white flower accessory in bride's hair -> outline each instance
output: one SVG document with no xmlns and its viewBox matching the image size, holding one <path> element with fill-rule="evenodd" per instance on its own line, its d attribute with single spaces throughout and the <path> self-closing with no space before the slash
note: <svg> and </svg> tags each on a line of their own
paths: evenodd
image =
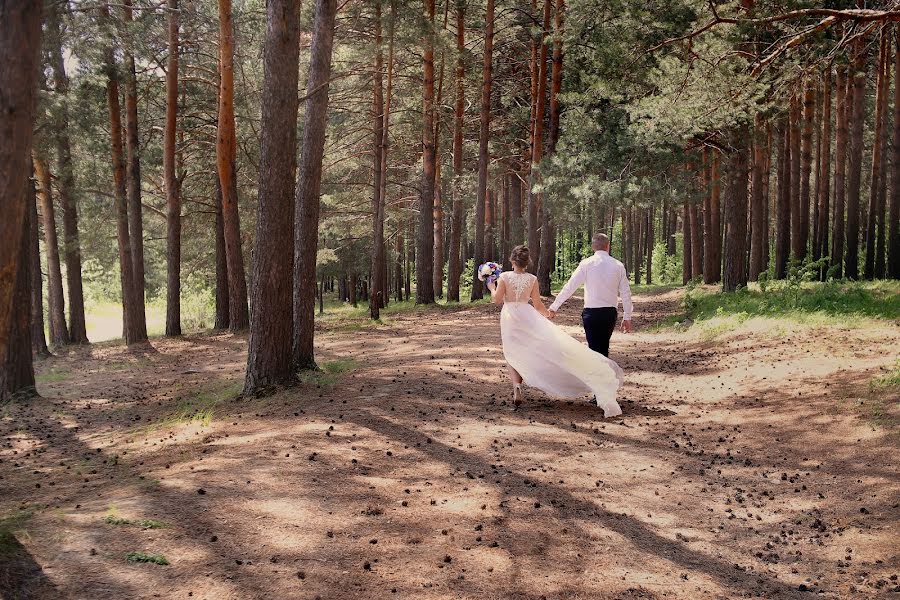
<svg viewBox="0 0 900 600">
<path fill-rule="evenodd" d="M 494 282 L 498 279 L 502 272 L 502 268 L 497 262 L 487 262 L 478 267 L 478 279 L 486 284 Z"/>
</svg>

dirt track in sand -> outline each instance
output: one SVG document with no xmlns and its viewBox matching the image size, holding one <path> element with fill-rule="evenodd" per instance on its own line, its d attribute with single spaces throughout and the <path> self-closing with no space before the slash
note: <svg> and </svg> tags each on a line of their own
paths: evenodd
<svg viewBox="0 0 900 600">
<path fill-rule="evenodd" d="M 210 599 L 355 598 L 849 598 L 896 597 L 900 589 L 900 476 L 897 396 L 872 391 L 867 383 L 895 360 L 900 335 L 896 324 L 862 329 L 785 327 L 776 335 L 750 325 L 729 333 L 650 333 L 647 326 L 676 309 L 678 291 L 637 297 L 635 335 L 614 337 L 612 352 L 627 373 L 622 418 L 606 421 L 588 402 L 553 401 L 534 391 L 521 411 L 510 410 L 494 307 L 482 306 L 394 317 L 388 327 L 321 331 L 322 361 L 354 360 L 347 373 L 326 376 L 262 400 L 230 400 L 242 382 L 246 339 L 225 335 L 197 335 L 130 350 L 114 345 L 97 345 L 41 362 L 40 400 L 6 406 L 0 417 L 0 515 L 19 514 L 13 535 L 0 544 L 0 596 L 15 598 L 206 598 Z M 134 551 L 164 554 L 170 566 L 127 563 L 124 555 Z M 580 336 L 574 299 L 556 322 Z M 107 523 L 107 518 L 159 520 L 163 528 Z"/>
</svg>

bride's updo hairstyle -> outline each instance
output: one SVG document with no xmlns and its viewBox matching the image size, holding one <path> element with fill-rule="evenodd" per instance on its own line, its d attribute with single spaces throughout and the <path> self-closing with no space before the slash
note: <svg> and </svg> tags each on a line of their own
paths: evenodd
<svg viewBox="0 0 900 600">
<path fill-rule="evenodd" d="M 523 269 L 527 268 L 530 263 L 530 255 L 528 247 L 523 245 L 517 245 L 512 251 L 510 258 L 511 263 Z"/>
</svg>

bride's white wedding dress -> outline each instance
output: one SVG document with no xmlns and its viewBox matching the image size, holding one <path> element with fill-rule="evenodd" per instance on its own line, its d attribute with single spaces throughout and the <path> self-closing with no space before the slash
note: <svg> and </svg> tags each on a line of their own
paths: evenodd
<svg viewBox="0 0 900 600">
<path fill-rule="evenodd" d="M 525 383 L 555 397 L 576 398 L 593 393 L 606 418 L 621 415 L 621 409 L 614 398 L 623 378 L 622 370 L 615 362 L 594 351 L 566 333 L 542 315 L 528 302 L 537 279 L 534 275 L 527 273 L 503 272 L 500 277 L 505 281 L 506 290 L 500 321 L 503 350 L 506 361 L 521 375 Z"/>
</svg>

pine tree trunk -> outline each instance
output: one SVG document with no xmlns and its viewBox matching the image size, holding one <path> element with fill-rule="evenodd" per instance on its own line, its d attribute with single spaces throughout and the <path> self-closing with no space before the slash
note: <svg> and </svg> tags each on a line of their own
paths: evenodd
<svg viewBox="0 0 900 600">
<path fill-rule="evenodd" d="M 427 30 L 423 39 L 423 134 L 422 138 L 423 156 L 423 169 L 419 216 L 419 229 L 417 233 L 416 264 L 416 304 L 434 304 L 433 269 L 434 264 L 433 247 L 433 216 L 435 169 L 436 162 L 434 138 L 434 34 L 435 0 L 423 0 L 428 21 Z"/>
<path fill-rule="evenodd" d="M 874 136 L 872 148 L 872 153 L 869 203 L 866 226 L 864 278 L 870 280 L 876 277 L 876 229 L 879 211 L 883 215 L 879 200 L 883 190 L 885 141 L 885 119 L 888 108 L 887 100 L 888 90 L 885 84 L 889 79 L 889 72 L 885 73 L 888 57 L 888 34 L 887 29 L 883 27 L 880 38 L 879 55 L 877 65 L 875 106 L 874 119 Z"/>
<path fill-rule="evenodd" d="M 561 105 L 559 98 L 563 77 L 563 49 L 562 45 L 563 37 L 563 19 L 565 7 L 565 0 L 556 0 L 556 6 L 554 14 L 554 34 L 552 60 L 551 83 L 549 106 L 549 132 L 548 155 L 555 153 L 560 134 L 560 127 Z"/>
<path fill-rule="evenodd" d="M 864 114 L 866 70 L 865 51 L 865 39 L 859 38 L 854 42 L 851 84 L 852 90 L 852 99 L 850 103 L 848 172 L 847 177 L 847 202 L 846 247 L 844 274 L 849 279 L 859 279 L 860 204 Z"/>
<path fill-rule="evenodd" d="M 454 182 L 452 192 L 452 205 L 448 273 L 448 300 L 458 302 L 460 298 L 460 282 L 463 265 L 460 260 L 462 232 L 464 225 L 464 204 L 461 190 L 462 164 L 463 135 L 465 100 L 465 2 L 456 2 L 456 39 L 457 43 L 456 90 L 454 115 L 453 158 Z"/>
<path fill-rule="evenodd" d="M 43 297 L 42 289 L 43 285 L 40 256 L 39 241 L 39 230 L 36 195 L 33 180 L 29 179 L 26 190 L 28 203 L 28 224 L 29 252 L 28 256 L 30 263 L 29 269 L 31 296 L 31 332 L 32 350 L 38 357 L 46 357 L 51 355 L 46 340 L 44 328 Z"/>
<path fill-rule="evenodd" d="M 683 284 L 690 282 L 692 278 L 692 267 L 693 261 L 691 239 L 691 234 L 690 213 L 689 200 L 686 199 L 683 205 L 682 223 L 683 241 L 683 258 L 682 262 L 683 272 Z M 623 236 L 625 233 L 625 229 L 623 226 Z"/>
<path fill-rule="evenodd" d="M 900 279 L 900 25 L 895 30 L 894 64 L 894 91 L 893 128 L 891 192 L 890 211 L 887 229 L 888 245 L 887 276 L 893 279 Z"/>
<path fill-rule="evenodd" d="M 24 222 L 22 224 L 23 231 L 20 237 L 19 258 L 12 293 L 12 311 L 10 323 L 9 348 L 0 367 L 0 401 L 4 402 L 11 398 L 21 399 L 36 396 L 32 349 L 32 298 L 31 269 L 33 262 L 31 258 L 32 245 L 30 233 L 33 210 L 26 210 Z M 25 192 L 25 201 L 34 206 L 34 187 L 29 183 Z M 0 7 L 0 17 L 5 17 L 4 10 Z"/>
<path fill-rule="evenodd" d="M 60 256 L 51 183 L 51 176 L 47 162 L 35 152 L 34 157 L 34 170 L 39 187 L 39 196 L 41 204 L 41 213 L 43 222 L 48 274 L 48 309 L 50 337 L 50 344 L 56 348 L 69 343 L 68 331 L 65 318 L 65 304 L 61 271 Z"/>
<path fill-rule="evenodd" d="M 123 16 L 126 29 L 125 40 L 125 82 L 124 82 L 126 167 L 129 231 L 132 248 L 134 295 L 135 301 L 134 312 L 134 325 L 140 337 L 146 337 L 145 284 L 145 271 L 141 195 L 141 180 L 137 101 L 137 87 L 134 57 L 131 48 L 131 34 L 126 30 L 132 22 L 132 0 L 123 0 Z M 175 68 L 177 72 L 177 33 L 178 13 L 169 12 L 170 32 L 171 37 L 171 22 L 174 17 L 176 30 L 176 47 Z M 178 10 L 176 1 L 175 8 L 170 10 Z M 173 67 L 169 64 L 167 70 Z M 167 87 L 169 77 L 167 72 Z"/>
<path fill-rule="evenodd" d="M 747 210 L 748 152 L 749 133 L 746 128 L 740 128 L 734 133 L 732 144 L 735 149 L 732 155 L 729 171 L 729 189 L 726 195 L 725 232 L 725 249 L 723 279 L 723 291 L 730 292 L 747 285 L 746 257 L 747 223 Z"/>
<path fill-rule="evenodd" d="M 645 237 L 646 237 L 645 251 L 646 253 L 646 282 L 648 285 L 652 284 L 652 278 L 653 254 L 655 241 L 654 234 L 654 209 L 651 205 L 647 210 Z"/>
<path fill-rule="evenodd" d="M 789 136 L 790 202 L 789 206 L 790 218 L 791 261 L 799 261 L 802 252 L 801 239 L 801 202 L 800 198 L 801 186 L 801 122 L 802 116 L 800 99 L 798 95 L 793 95 L 790 101 L 789 126 L 790 132 Z"/>
<path fill-rule="evenodd" d="M 123 336 L 127 345 L 147 340 L 135 317 L 136 303 L 133 270 L 132 248 L 130 238 L 127 201 L 125 162 L 122 135 L 121 107 L 119 100 L 119 87 L 113 47 L 109 46 L 106 51 L 107 87 L 107 100 L 109 108 L 111 147 L 111 157 L 114 183 L 118 246 L 123 312 Z M 107 20 L 109 16 L 106 6 L 101 9 L 101 20 Z"/>
<path fill-rule="evenodd" d="M 395 0 L 391 0 L 391 17 L 389 23 L 389 44 L 387 70 L 387 84 L 385 100 L 383 111 L 383 123 L 382 130 L 383 136 L 381 144 L 381 186 L 380 197 L 382 229 L 382 239 L 383 237 L 383 229 L 384 215 L 386 207 L 389 140 L 393 87 L 394 59 L 395 26 L 396 12 Z M 387 262 L 387 244 L 383 244 L 385 250 L 381 252 L 380 263 L 380 269 L 383 274 L 384 283 L 382 287 L 381 308 L 386 307 L 389 299 L 389 272 Z"/>
<path fill-rule="evenodd" d="M 435 162 L 433 212 L 433 256 L 432 287 L 436 298 L 443 298 L 444 256 L 444 215 L 442 195 L 441 159 L 440 146 L 441 114 L 445 59 L 445 53 L 442 49 L 438 78 L 435 110 L 433 138 L 434 142 Z M 446 30 L 449 2 L 444 2 L 445 9 L 443 30 Z"/>
<path fill-rule="evenodd" d="M 819 176 L 817 180 L 818 196 L 818 223 L 816 228 L 818 233 L 815 243 L 814 259 L 818 260 L 828 255 L 829 241 L 829 225 L 831 166 L 831 111 L 832 90 L 831 67 L 825 69 L 824 77 L 821 120 L 822 124 L 820 139 L 821 140 Z M 824 279 L 828 268 L 822 270 L 820 278 Z"/>
<path fill-rule="evenodd" d="M 811 188 L 810 183 L 812 168 L 812 146 L 815 100 L 814 90 L 812 82 L 807 81 L 803 98 L 803 109 L 800 164 L 799 238 L 796 244 L 797 250 L 795 257 L 798 261 L 802 261 L 807 257 L 809 237 L 810 203 Z"/>
<path fill-rule="evenodd" d="M 372 115 L 373 141 L 373 197 L 372 201 L 373 233 L 369 309 L 371 319 L 376 320 L 380 318 L 380 309 L 382 305 L 382 295 L 386 292 L 382 289 L 383 275 L 382 270 L 384 247 L 384 198 L 382 198 L 382 179 L 384 175 L 382 168 L 382 154 L 384 150 L 384 114 L 382 28 L 381 0 L 376 0 L 374 20 L 375 32 L 375 52 L 372 84 L 373 90 Z"/>
<path fill-rule="evenodd" d="M 181 328 L 181 201 L 175 161 L 178 107 L 179 47 L 179 13 L 178 0 L 168 0 L 168 47 L 169 53 L 166 72 L 166 121 L 164 137 L 163 158 L 164 179 L 166 195 L 167 241 L 167 294 L 165 335 L 170 336 L 181 336 Z M 135 284 L 141 286 L 139 293 L 143 297 L 142 283 L 138 284 L 137 264 L 143 265 L 142 258 L 135 258 Z M 135 204 L 130 204 L 129 208 L 133 208 Z M 134 215 L 131 211 L 132 224 Z"/>
<path fill-rule="evenodd" d="M 31 151 L 41 43 L 41 20 L 43 3 L 36 0 L 18 1 L 0 0 L 0 53 L 4 58 L 4 65 L 0 72 L 0 114 L 5 115 L 0 121 L 0 196 L 0 269 L 0 365 L 4 366 L 0 374 L 0 403 L 9 399 L 16 387 L 16 380 L 7 373 L 8 359 L 21 356 L 18 345 L 12 346 L 13 334 L 18 335 L 14 326 L 16 315 L 12 307 L 20 302 L 15 294 L 18 274 L 23 257 L 21 239 L 26 234 L 28 173 Z"/>
<path fill-rule="evenodd" d="M 764 232 L 767 226 L 765 220 L 765 200 L 763 186 L 766 147 L 765 142 L 765 120 L 762 114 L 757 113 L 755 119 L 752 172 L 751 177 L 751 195 L 750 220 L 751 224 L 749 276 L 749 281 L 757 281 L 760 274 L 765 270 L 764 261 Z"/>
<path fill-rule="evenodd" d="M 529 201 L 529 247 L 531 256 L 536 258 L 529 270 L 541 279 L 540 264 L 540 258 L 544 256 L 541 250 L 541 245 L 545 239 L 545 233 L 540 231 L 549 220 L 543 215 L 547 211 L 540 194 L 534 191 L 538 181 L 539 174 L 538 170 L 543 154 L 543 134 L 546 103 L 548 41 L 552 1 L 544 0 L 543 13 L 543 22 L 540 36 L 537 71 L 538 75 L 537 94 L 535 101 L 532 145 L 531 168 L 528 187 Z"/>
<path fill-rule="evenodd" d="M 721 153 L 715 149 L 712 154 L 711 174 L 712 188 L 710 199 L 710 229 L 714 239 L 710 241 L 709 246 L 714 254 L 710 262 L 712 273 L 710 278 L 712 283 L 716 283 L 721 280 L 722 264 L 722 236 L 721 213 Z"/>
<path fill-rule="evenodd" d="M 247 395 L 259 395 L 281 385 L 291 385 L 297 378 L 292 367 L 293 317 L 293 263 L 294 207 L 294 168 L 296 164 L 296 126 L 298 113 L 299 25 L 300 0 L 269 0 L 266 4 L 267 20 L 263 54 L 263 77 L 259 167 L 257 224 L 253 257 L 253 280 L 247 366 L 243 392 Z"/>
<path fill-rule="evenodd" d="M 691 264 L 691 279 L 701 279 L 703 275 L 702 266 L 702 251 L 701 224 L 698 212 L 698 207 L 696 203 L 691 203 L 689 207 L 690 228 L 691 236 L 691 255 L 692 259 Z"/>
<path fill-rule="evenodd" d="M 317 0 L 312 42 L 310 49 L 310 60 L 300 165 L 295 197 L 294 272 L 293 310 L 294 318 L 292 353 L 294 371 L 318 368 L 314 356 L 314 308 L 316 284 L 316 263 L 320 206 L 320 197 L 331 71 L 331 64 L 335 26 L 336 0 Z"/>
<path fill-rule="evenodd" d="M 484 225 L 487 196 L 490 127 L 491 109 L 492 71 L 494 24 L 494 0 L 487 0 L 485 18 L 485 34 L 482 77 L 479 146 L 477 188 L 475 202 L 474 241 L 474 269 L 472 276 L 471 301 L 483 298 L 483 286 L 478 279 L 477 272 L 477 267 L 485 261 L 485 238 Z"/>
<path fill-rule="evenodd" d="M 882 106 L 881 115 L 882 141 L 879 184 L 876 207 L 877 215 L 876 221 L 877 227 L 877 235 L 875 247 L 875 278 L 884 278 L 886 273 L 885 253 L 886 249 L 886 232 L 887 224 L 885 220 L 887 204 L 887 175 L 889 167 L 888 152 L 888 132 L 890 125 L 888 116 L 889 112 L 888 97 L 890 93 L 890 72 L 891 68 L 890 55 L 891 44 L 889 27 L 886 23 L 881 30 L 885 45 L 885 59 L 883 63 L 882 94 Z"/>
<path fill-rule="evenodd" d="M 215 241 L 216 279 L 215 304 L 215 320 L 214 329 L 219 330 L 229 329 L 229 289 L 223 214 L 221 186 L 217 173 L 214 181 L 215 195 Z"/>
<path fill-rule="evenodd" d="M 776 194 L 776 205 L 775 278 L 784 279 L 787 274 L 787 266 L 789 258 L 791 233 L 790 226 L 791 221 L 790 210 L 791 203 L 790 198 L 791 186 L 790 133 L 791 129 L 788 121 L 782 120 L 777 129 L 778 155 L 778 186 Z"/>
<path fill-rule="evenodd" d="M 236 140 L 234 106 L 234 44 L 231 0 L 218 0 L 219 26 L 219 57 L 220 79 L 216 158 L 222 193 L 222 207 L 229 289 L 229 329 L 234 332 L 240 332 L 249 328 L 249 315 L 247 299 L 247 288 L 240 234 L 240 223 L 238 207 L 237 182 L 235 173 L 236 157 Z"/>
<path fill-rule="evenodd" d="M 836 118 L 833 214 L 833 220 L 830 270 L 835 278 L 841 278 L 843 274 L 843 266 L 845 247 L 845 214 L 846 182 L 845 178 L 846 170 L 849 110 L 851 103 L 848 70 L 842 66 L 837 68 L 836 85 L 835 120 Z"/>
<path fill-rule="evenodd" d="M 75 188 L 74 171 L 68 125 L 69 121 L 68 93 L 69 83 L 65 68 L 62 47 L 62 34 L 60 10 L 60 2 L 47 4 L 47 44 L 50 55 L 50 62 L 53 74 L 54 88 L 60 104 L 58 108 L 55 133 L 59 174 L 57 185 L 63 221 L 63 242 L 68 294 L 69 320 L 69 343 L 80 344 L 87 343 L 80 245 L 78 226 L 77 202 L 73 195 Z"/>
</svg>

